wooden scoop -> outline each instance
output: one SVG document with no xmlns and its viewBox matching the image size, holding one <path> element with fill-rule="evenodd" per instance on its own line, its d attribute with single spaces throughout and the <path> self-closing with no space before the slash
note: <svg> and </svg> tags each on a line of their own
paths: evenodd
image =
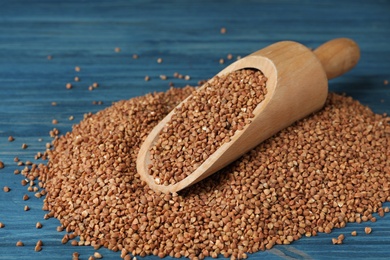
<svg viewBox="0 0 390 260">
<path fill-rule="evenodd" d="M 246 68 L 252 68 L 260 70 L 268 79 L 266 84 L 267 92 L 263 101 L 255 108 L 253 121 L 242 130 L 235 133 L 230 142 L 224 144 L 185 179 L 172 185 L 165 186 L 156 183 L 153 176 L 149 174 L 148 167 L 150 163 L 150 149 L 157 140 L 161 130 L 170 119 L 173 114 L 173 110 L 152 130 L 140 148 L 137 160 L 137 170 L 143 180 L 148 184 L 151 189 L 165 193 L 174 193 L 202 180 L 226 166 L 268 138 L 297 121 L 322 108 L 326 100 L 328 92 L 328 80 L 340 76 L 354 67 L 360 58 L 359 46 L 352 40 L 345 38 L 339 38 L 327 42 L 313 51 L 299 43 L 290 41 L 278 42 L 251 54 L 235 62 L 217 74 L 219 76 L 238 70 Z"/>
</svg>

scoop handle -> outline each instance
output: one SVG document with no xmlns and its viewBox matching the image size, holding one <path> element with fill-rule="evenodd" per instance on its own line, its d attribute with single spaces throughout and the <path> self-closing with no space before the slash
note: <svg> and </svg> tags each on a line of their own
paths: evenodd
<svg viewBox="0 0 390 260">
<path fill-rule="evenodd" d="M 358 62 L 360 58 L 360 50 L 356 42 L 348 38 L 338 38 L 329 41 L 323 44 L 313 51 L 314 53 L 320 61 L 324 69 L 329 80 L 337 77 L 347 72 L 353 68 Z"/>
</svg>

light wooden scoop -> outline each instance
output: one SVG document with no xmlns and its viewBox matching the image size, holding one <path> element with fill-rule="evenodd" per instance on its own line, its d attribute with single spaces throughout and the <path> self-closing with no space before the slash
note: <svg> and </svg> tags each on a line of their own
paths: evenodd
<svg viewBox="0 0 390 260">
<path fill-rule="evenodd" d="M 345 38 L 339 38 L 327 42 L 313 51 L 299 43 L 290 41 L 278 42 L 251 54 L 235 62 L 217 74 L 219 76 L 245 68 L 252 68 L 260 70 L 268 79 L 266 84 L 267 92 L 263 101 L 255 108 L 253 121 L 242 130 L 235 133 L 230 142 L 224 144 L 185 179 L 172 185 L 165 186 L 156 183 L 153 177 L 148 173 L 148 166 L 151 162 L 149 151 L 158 138 L 160 131 L 171 118 L 173 111 L 166 116 L 150 133 L 141 146 L 137 160 L 137 170 L 143 180 L 148 184 L 151 189 L 165 193 L 174 193 L 200 181 L 226 166 L 268 138 L 297 121 L 322 108 L 326 100 L 328 92 L 328 80 L 340 76 L 354 67 L 360 58 L 359 46 L 352 40 Z"/>
</svg>

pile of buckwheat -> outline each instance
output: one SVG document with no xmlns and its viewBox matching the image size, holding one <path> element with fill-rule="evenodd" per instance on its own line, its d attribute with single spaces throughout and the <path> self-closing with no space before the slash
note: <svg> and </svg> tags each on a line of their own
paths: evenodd
<svg viewBox="0 0 390 260">
<path fill-rule="evenodd" d="M 159 138 L 150 150 L 151 163 L 148 171 L 154 178 L 157 184 L 167 185 L 176 183 L 184 179 L 194 171 L 212 154 L 223 144 L 229 142 L 231 138 L 238 130 L 242 130 L 254 116 L 253 112 L 258 104 L 263 101 L 267 92 L 266 85 L 266 78 L 260 71 L 251 69 L 243 69 L 220 76 L 216 76 L 195 92 L 179 107 L 175 109 L 173 115 L 159 134 Z"/>
<path fill-rule="evenodd" d="M 314 236 L 319 232 L 329 233 L 334 228 L 344 227 L 347 222 L 375 221 L 374 212 L 382 216 L 389 208 L 382 208 L 382 203 L 390 200 L 390 118 L 375 113 L 352 98 L 330 93 L 325 106 L 321 111 L 294 124 L 258 146 L 224 169 L 178 194 L 163 194 L 154 192 L 141 180 L 136 170 L 136 159 L 140 145 L 154 126 L 172 109 L 193 91 L 192 86 L 181 89 L 173 88 L 164 93 L 156 93 L 118 102 L 95 114 L 88 114 L 72 131 L 53 140 L 53 149 L 48 151 L 48 165 L 41 164 L 31 170 L 27 175 L 37 177 L 46 194 L 43 208 L 50 211 L 47 215 L 57 217 L 68 233 L 64 242 L 76 237 L 71 243 L 77 245 L 105 246 L 114 251 L 121 250 L 122 256 L 135 255 L 144 256 L 152 254 L 160 256 L 185 257 L 192 259 L 202 259 L 207 256 L 216 257 L 220 255 L 234 259 L 247 257 L 249 253 L 272 248 L 276 244 L 289 244 L 303 236 Z"/>
</svg>

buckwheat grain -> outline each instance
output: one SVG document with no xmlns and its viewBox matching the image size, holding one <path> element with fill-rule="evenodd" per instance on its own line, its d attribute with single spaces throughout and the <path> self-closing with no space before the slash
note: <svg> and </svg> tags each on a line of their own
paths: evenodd
<svg viewBox="0 0 390 260">
<path fill-rule="evenodd" d="M 68 133 L 53 140 L 53 148 L 48 151 L 48 163 L 29 171 L 27 175 L 35 175 L 47 193 L 43 208 L 49 211 L 48 216 L 57 217 L 72 237 L 79 236 L 80 243 L 97 247 L 103 246 L 115 251 L 125 249 L 128 255 L 144 256 L 148 255 L 196 258 L 217 257 L 245 258 L 247 254 L 271 248 L 275 245 L 291 243 L 303 236 L 315 236 L 319 232 L 330 232 L 335 228 L 342 228 L 347 222 L 370 221 L 384 202 L 390 201 L 390 159 L 390 118 L 383 115 L 378 115 L 351 98 L 331 93 L 321 111 L 294 124 L 258 146 L 221 171 L 177 194 L 163 194 L 152 191 L 140 178 L 135 166 L 138 151 L 141 144 L 153 127 L 182 100 L 195 90 L 190 87 L 180 89 L 171 89 L 165 93 L 156 93 L 118 102 L 95 114 L 89 114 Z"/>
<path fill-rule="evenodd" d="M 203 86 L 200 90 L 195 92 L 186 102 L 176 109 L 172 117 L 161 132 L 155 145 L 150 149 L 151 161 L 149 172 L 154 178 L 158 184 L 168 185 L 177 183 L 189 175 L 223 144 L 229 142 L 231 137 L 238 131 L 250 123 L 250 119 L 254 117 L 253 112 L 256 107 L 264 98 L 267 92 L 265 85 L 266 79 L 260 71 L 244 69 L 219 77 L 217 76 Z"/>
</svg>

